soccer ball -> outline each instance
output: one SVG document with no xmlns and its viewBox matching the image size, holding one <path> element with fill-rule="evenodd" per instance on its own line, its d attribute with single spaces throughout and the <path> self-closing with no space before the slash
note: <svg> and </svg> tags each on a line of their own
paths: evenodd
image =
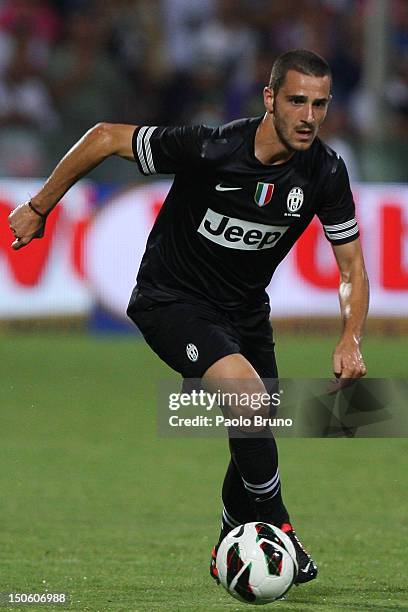
<svg viewBox="0 0 408 612">
<path fill-rule="evenodd" d="M 295 549 L 289 537 L 278 528 L 273 525 L 262 522 L 253 522 L 241 525 L 233 529 L 224 539 L 218 548 L 216 563 L 220 582 L 231 595 L 242 602 L 258 605 L 270 603 L 282 597 L 292 585 L 296 577 L 298 569 Z"/>
</svg>

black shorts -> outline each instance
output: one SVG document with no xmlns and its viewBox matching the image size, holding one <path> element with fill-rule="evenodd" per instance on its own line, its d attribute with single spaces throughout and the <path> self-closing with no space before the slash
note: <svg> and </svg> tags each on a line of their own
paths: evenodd
<svg viewBox="0 0 408 612">
<path fill-rule="evenodd" d="M 165 363 L 178 372 L 185 378 L 201 378 L 209 367 L 221 358 L 231 354 L 241 353 L 253 366 L 261 378 L 277 378 L 277 374 L 272 329 L 269 319 L 270 309 L 267 303 L 259 303 L 251 309 L 228 311 L 220 309 L 207 302 L 183 299 L 165 302 L 154 300 L 136 287 L 131 297 L 127 313 L 140 330 L 149 345 Z"/>
</svg>

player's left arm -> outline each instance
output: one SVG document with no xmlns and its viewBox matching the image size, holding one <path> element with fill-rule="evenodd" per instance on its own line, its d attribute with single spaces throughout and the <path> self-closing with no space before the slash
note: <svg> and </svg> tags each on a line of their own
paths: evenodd
<svg viewBox="0 0 408 612">
<path fill-rule="evenodd" d="M 359 238 L 355 240 L 341 245 L 332 245 L 333 250 L 340 273 L 339 295 L 343 327 L 342 335 L 333 353 L 333 370 L 336 376 L 342 378 L 358 378 L 365 375 L 367 371 L 361 351 L 361 345 L 365 321 L 367 316 L 369 300 L 369 283 L 366 271 L 360 242 Z"/>
</svg>

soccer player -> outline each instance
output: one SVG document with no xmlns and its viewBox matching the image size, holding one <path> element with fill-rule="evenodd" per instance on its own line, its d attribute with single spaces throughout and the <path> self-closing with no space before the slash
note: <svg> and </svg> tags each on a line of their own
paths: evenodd
<svg viewBox="0 0 408 612">
<path fill-rule="evenodd" d="M 185 378 L 201 378 L 203 385 L 241 394 L 265 392 L 264 379 L 277 379 L 268 297 L 265 290 L 275 270 L 316 214 L 331 245 L 340 271 L 340 300 L 343 330 L 333 355 L 333 371 L 338 378 L 357 378 L 367 373 L 360 346 L 368 305 L 368 282 L 361 249 L 353 199 L 345 166 L 340 157 L 316 137 L 326 115 L 331 96 L 331 72 L 326 60 L 307 50 L 293 50 L 278 57 L 273 66 L 270 81 L 263 91 L 265 115 L 236 121 L 220 127 L 167 127 L 96 124 L 62 159 L 37 195 L 11 212 L 10 225 L 15 237 L 12 247 L 17 250 L 43 234 L 47 216 L 74 183 L 111 154 L 136 162 L 142 174 L 169 173 L 176 175 L 170 191 L 151 232 L 127 312 L 154 351 Z M 271 522 L 285 531 L 295 544 L 299 568 L 296 583 L 314 579 L 318 568 L 297 537 L 282 498 L 277 449 L 271 430 L 259 428 L 230 429 L 230 459 L 222 490 L 223 508 L 220 541 L 235 525 L 256 520 Z M 233 416 L 252 416 L 249 408 L 238 403 L 229 407 Z M 214 547 L 210 573 L 217 579 Z M 259 412 L 267 416 L 268 407 Z"/>
</svg>

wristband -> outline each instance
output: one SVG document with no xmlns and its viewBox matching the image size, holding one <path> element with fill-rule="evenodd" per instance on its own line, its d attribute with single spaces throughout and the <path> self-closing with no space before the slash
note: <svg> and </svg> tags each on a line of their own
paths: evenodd
<svg viewBox="0 0 408 612">
<path fill-rule="evenodd" d="M 28 205 L 32 211 L 42 218 L 45 221 L 49 213 L 43 213 L 36 209 L 32 204 L 31 200 L 29 200 L 28 203 Z"/>
</svg>

